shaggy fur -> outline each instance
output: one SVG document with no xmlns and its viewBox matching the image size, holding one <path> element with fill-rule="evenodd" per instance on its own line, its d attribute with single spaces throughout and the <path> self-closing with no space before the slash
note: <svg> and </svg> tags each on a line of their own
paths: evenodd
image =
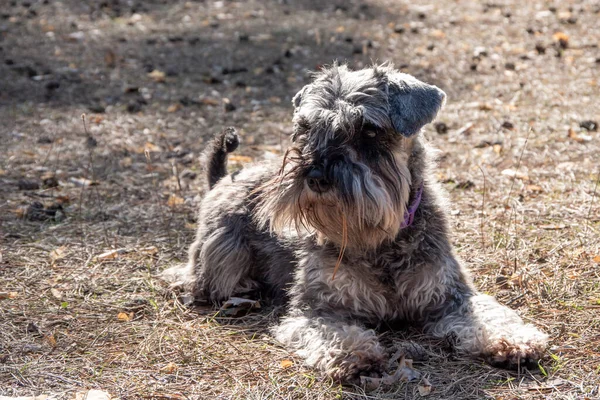
<svg viewBox="0 0 600 400">
<path fill-rule="evenodd" d="M 357 382 L 360 376 L 382 373 L 387 357 L 375 331 L 367 328 L 383 323 L 407 322 L 434 336 L 451 340 L 457 350 L 470 355 L 483 357 L 492 364 L 511 367 L 540 359 L 546 346 L 547 336 L 491 297 L 477 292 L 450 245 L 445 203 L 435 179 L 430 175 L 430 149 L 419 132 L 422 126 L 433 120 L 445 101 L 445 94 L 435 86 L 428 85 L 387 65 L 356 71 L 335 65 L 316 74 L 315 79 L 294 97 L 294 131 L 291 145 L 280 163 L 262 163 L 247 167 L 237 174 L 225 176 L 225 154 L 232 150 L 223 143 L 237 142 L 231 130 L 217 137 L 209 152 L 208 181 L 214 186 L 201 203 L 197 239 L 191 247 L 188 266 L 169 273 L 198 298 L 218 303 L 232 296 L 266 296 L 288 303 L 288 313 L 272 331 L 278 340 L 314 366 L 340 382 Z M 422 198 L 411 225 L 403 226 L 406 210 L 422 187 Z"/>
</svg>

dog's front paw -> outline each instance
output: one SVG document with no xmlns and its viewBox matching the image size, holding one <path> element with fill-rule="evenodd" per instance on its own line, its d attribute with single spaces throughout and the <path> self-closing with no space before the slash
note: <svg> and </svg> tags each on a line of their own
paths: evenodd
<svg viewBox="0 0 600 400">
<path fill-rule="evenodd" d="M 484 356 L 487 362 L 494 366 L 509 369 L 516 369 L 523 366 L 531 368 L 536 367 L 538 362 L 542 357 L 547 345 L 547 335 L 531 327 L 527 335 L 521 333 L 514 337 L 501 337 L 490 342 L 484 352 Z"/>
<path fill-rule="evenodd" d="M 354 353 L 339 361 L 330 368 L 327 372 L 330 377 L 335 381 L 343 384 L 354 385 L 361 385 L 361 377 L 380 378 L 385 371 L 386 362 L 384 355 L 378 354 Z"/>
</svg>

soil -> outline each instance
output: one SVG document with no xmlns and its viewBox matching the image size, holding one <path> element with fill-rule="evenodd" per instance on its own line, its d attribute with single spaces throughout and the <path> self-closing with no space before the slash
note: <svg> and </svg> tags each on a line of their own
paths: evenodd
<svg viewBox="0 0 600 400">
<path fill-rule="evenodd" d="M 4 0 L 0 8 L 0 371 L 0 395 L 72 399 L 90 389 L 101 389 L 120 399 L 290 398 L 579 399 L 600 397 L 600 187 L 599 79 L 600 75 L 600 5 L 595 1 L 523 1 L 475 2 L 442 0 L 426 4 L 395 0 L 349 1 L 265 1 Z M 409 331 L 384 334 L 391 347 L 401 347 L 402 339 L 418 340 L 427 357 L 413 365 L 433 386 L 428 395 L 423 382 L 402 382 L 367 393 L 360 388 L 335 385 L 274 342 L 266 329 L 277 318 L 269 308 L 242 318 L 215 317 L 215 309 L 187 309 L 157 276 L 163 270 L 183 261 L 194 234 L 195 211 L 206 186 L 199 158 L 208 139 L 227 126 L 236 126 L 244 141 L 230 163 L 233 169 L 252 161 L 278 157 L 285 148 L 291 128 L 291 97 L 310 80 L 310 72 L 336 60 L 357 68 L 389 60 L 401 70 L 444 89 L 449 99 L 437 122 L 424 129 L 424 136 L 440 149 L 438 177 L 448 191 L 455 245 L 481 291 L 492 294 L 550 334 L 552 347 L 537 370 L 503 371 L 452 353 L 442 344 Z"/>
</svg>

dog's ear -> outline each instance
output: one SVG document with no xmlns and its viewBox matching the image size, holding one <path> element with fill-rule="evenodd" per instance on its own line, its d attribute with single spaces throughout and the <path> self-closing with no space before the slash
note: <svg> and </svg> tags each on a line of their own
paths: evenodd
<svg viewBox="0 0 600 400">
<path fill-rule="evenodd" d="M 418 80 L 410 75 L 402 73 L 395 73 L 388 76 L 389 113 L 391 121 L 396 132 L 408 137 L 418 133 L 421 128 L 428 123 L 432 122 L 445 102 L 446 95 L 442 90 L 435 86 L 427 84 Z"/>
<path fill-rule="evenodd" d="M 311 85 L 305 85 L 301 90 L 297 92 L 297 94 L 293 97 L 292 102 L 294 106 L 294 108 L 298 108 L 300 106 L 302 99 L 303 96 L 310 86 Z"/>
</svg>

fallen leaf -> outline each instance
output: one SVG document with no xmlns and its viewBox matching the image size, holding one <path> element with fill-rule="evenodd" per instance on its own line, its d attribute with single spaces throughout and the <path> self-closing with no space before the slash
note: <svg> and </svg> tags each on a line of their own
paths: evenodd
<svg viewBox="0 0 600 400">
<path fill-rule="evenodd" d="M 18 293 L 16 292 L 0 292 L 0 300 L 9 299 L 14 299 L 18 297 Z"/>
<path fill-rule="evenodd" d="M 162 71 L 156 69 L 146 75 L 156 82 L 160 82 L 158 83 L 165 82 L 165 80 L 166 74 Z"/>
<path fill-rule="evenodd" d="M 146 142 L 145 146 L 144 147 L 144 153 L 149 152 L 160 152 L 161 150 L 162 149 L 158 146 L 150 142 Z"/>
<path fill-rule="evenodd" d="M 576 133 L 571 127 L 568 131 L 568 137 L 573 140 L 577 142 L 582 143 L 588 142 L 592 140 L 592 138 L 590 135 L 580 134 Z"/>
<path fill-rule="evenodd" d="M 167 112 L 172 113 L 176 112 L 177 111 L 181 108 L 181 104 L 180 103 L 176 103 L 171 105 L 167 108 Z"/>
<path fill-rule="evenodd" d="M 541 229 L 550 230 L 561 230 L 567 227 L 563 224 L 548 224 L 546 225 L 541 225 L 540 227 Z"/>
<path fill-rule="evenodd" d="M 248 163 L 253 161 L 253 158 L 249 157 L 250 156 L 236 155 L 230 155 L 228 158 L 229 161 L 243 163 Z"/>
<path fill-rule="evenodd" d="M 599 263 L 600 263 L 600 255 L 596 255 L 593 259 L 594 262 Z"/>
<path fill-rule="evenodd" d="M 56 339 L 53 334 L 48 334 L 50 335 L 45 335 L 45 339 L 52 348 L 55 348 L 57 345 L 57 343 Z"/>
<path fill-rule="evenodd" d="M 132 320 L 134 316 L 134 313 L 132 312 L 127 313 L 123 312 L 119 312 L 117 316 L 117 318 L 119 321 L 128 322 Z"/>
<path fill-rule="evenodd" d="M 95 260 L 100 261 L 114 259 L 118 257 L 120 255 L 125 253 L 127 251 L 124 249 L 118 249 L 114 250 L 111 250 L 101 254 L 95 257 Z"/>
<path fill-rule="evenodd" d="M 111 400 L 112 398 L 110 394 L 104 391 L 95 389 L 94 389 L 87 391 L 77 392 L 74 399 L 72 400 Z"/>
<path fill-rule="evenodd" d="M 510 169 L 506 169 L 501 172 L 501 174 L 506 176 L 511 177 L 518 179 L 527 181 L 530 180 L 530 179 L 527 174 L 525 174 L 521 172 Z"/>
<path fill-rule="evenodd" d="M 418 390 L 420 395 L 422 396 L 426 396 L 430 394 L 432 390 L 432 386 L 430 382 L 429 382 L 424 376 L 418 386 Z"/>
<path fill-rule="evenodd" d="M 564 49 L 568 47 L 569 40 L 569 36 L 563 32 L 557 32 L 553 34 L 553 40 L 556 42 Z"/>
<path fill-rule="evenodd" d="M 259 301 L 248 299 L 233 297 L 223 303 L 219 311 L 219 315 L 223 316 L 234 317 L 245 315 L 252 310 L 261 308 Z"/>
<path fill-rule="evenodd" d="M 290 360 L 286 360 L 288 359 L 284 360 L 283 360 L 280 362 L 281 368 L 286 369 L 292 366 L 293 364 L 294 363 Z"/>
<path fill-rule="evenodd" d="M 59 300 L 61 300 L 63 296 L 61 291 L 55 288 L 51 288 L 50 291 L 53 296 L 54 297 Z"/>
<path fill-rule="evenodd" d="M 168 199 L 167 204 L 170 207 L 174 207 L 178 205 L 184 204 L 185 200 L 182 198 L 174 194 L 171 194 Z"/>
<path fill-rule="evenodd" d="M 70 178 L 69 181 L 79 187 L 86 187 L 94 185 L 97 185 L 98 183 L 94 181 L 92 181 L 86 178 Z"/>
<path fill-rule="evenodd" d="M 526 186 L 527 190 L 532 191 L 530 192 L 541 193 L 544 191 L 542 187 L 538 185 L 534 185 L 532 184 Z"/>
<path fill-rule="evenodd" d="M 54 265 L 56 261 L 60 260 L 65 258 L 66 254 L 66 246 L 60 246 L 50 252 L 50 257 L 52 264 L 53 265 Z"/>
<path fill-rule="evenodd" d="M 158 253 L 158 248 L 154 246 L 149 246 L 151 247 L 146 247 L 139 250 L 140 253 L 149 255 L 153 255 L 157 253 Z"/>
<path fill-rule="evenodd" d="M 177 371 L 178 367 L 175 363 L 171 362 L 170 362 L 159 370 L 161 371 L 161 372 L 169 374 L 172 374 Z"/>
</svg>

